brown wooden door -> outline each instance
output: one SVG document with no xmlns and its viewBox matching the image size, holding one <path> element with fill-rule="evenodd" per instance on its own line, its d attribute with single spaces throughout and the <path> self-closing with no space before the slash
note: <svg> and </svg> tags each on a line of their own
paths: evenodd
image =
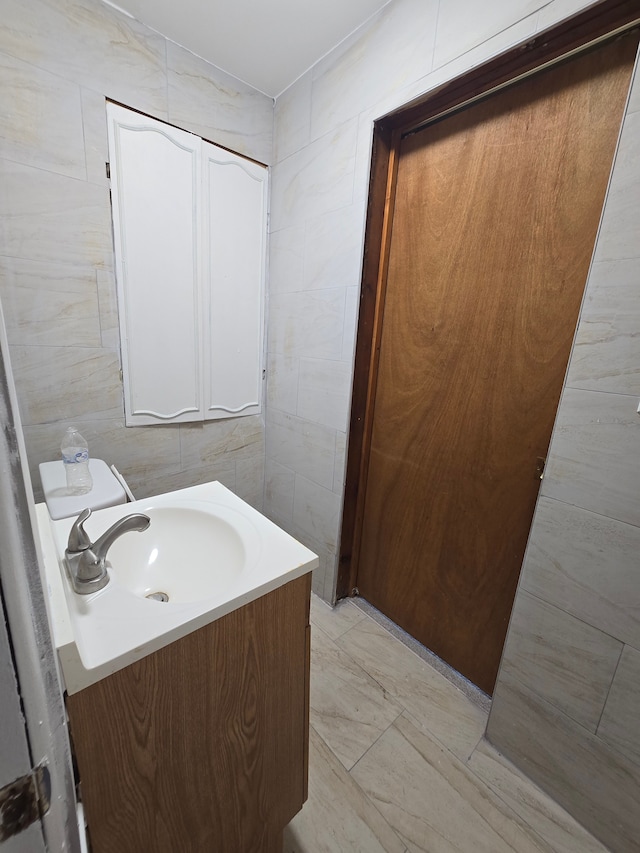
<svg viewBox="0 0 640 853">
<path fill-rule="evenodd" d="M 570 350 L 624 106 L 637 40 L 628 36 L 544 71 L 401 140 L 357 584 L 361 595 L 487 693 L 493 689 L 540 481 L 536 462 L 546 454 Z"/>
</svg>

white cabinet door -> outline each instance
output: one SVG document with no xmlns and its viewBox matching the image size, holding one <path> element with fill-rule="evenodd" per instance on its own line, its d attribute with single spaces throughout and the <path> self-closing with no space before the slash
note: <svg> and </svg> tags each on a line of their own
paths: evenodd
<svg viewBox="0 0 640 853">
<path fill-rule="evenodd" d="M 126 415 L 128 423 L 143 424 L 203 419 L 201 338 L 202 294 L 200 259 L 200 138 L 117 106 L 109 104 L 112 192 Z"/>
<path fill-rule="evenodd" d="M 209 349 L 206 361 L 208 369 L 205 397 L 205 417 L 210 419 L 257 413 L 261 409 L 264 308 L 264 277 L 266 257 L 267 168 L 207 143 L 203 143 L 204 176 L 207 212 L 208 252 L 207 293 L 209 298 L 207 339 Z"/>
<path fill-rule="evenodd" d="M 253 414 L 261 412 L 266 245 L 267 168 L 204 141 L 197 136 L 116 105 L 108 104 L 113 216 L 127 425 L 193 421 Z"/>
</svg>

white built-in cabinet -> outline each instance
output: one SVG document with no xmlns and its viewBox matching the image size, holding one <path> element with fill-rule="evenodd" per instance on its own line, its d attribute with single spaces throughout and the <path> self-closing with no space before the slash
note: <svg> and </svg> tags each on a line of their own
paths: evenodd
<svg viewBox="0 0 640 853">
<path fill-rule="evenodd" d="M 263 343 L 267 205 L 267 168 L 212 144 L 195 135 L 109 102 L 107 106 L 116 271 L 127 425 L 185 422 L 247 415 L 261 412 L 263 377 Z"/>
</svg>

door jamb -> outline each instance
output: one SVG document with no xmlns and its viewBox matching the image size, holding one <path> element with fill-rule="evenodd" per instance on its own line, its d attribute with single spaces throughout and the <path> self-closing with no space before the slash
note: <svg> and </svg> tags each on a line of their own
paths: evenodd
<svg viewBox="0 0 640 853">
<path fill-rule="evenodd" d="M 336 599 L 357 594 L 356 580 L 362 529 L 383 314 L 400 141 L 403 135 L 446 113 L 556 61 L 633 26 L 640 19 L 640 0 L 601 0 L 589 8 L 433 90 L 374 122 L 371 170 L 365 232 L 359 315 L 357 333 L 342 526 L 339 553 Z"/>
</svg>

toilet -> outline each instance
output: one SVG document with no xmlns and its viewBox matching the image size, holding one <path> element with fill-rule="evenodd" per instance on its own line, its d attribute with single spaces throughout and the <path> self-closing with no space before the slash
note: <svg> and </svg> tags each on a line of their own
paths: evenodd
<svg viewBox="0 0 640 853">
<path fill-rule="evenodd" d="M 42 463 L 39 466 L 40 476 L 47 508 L 51 519 L 56 520 L 76 516 L 86 508 L 96 510 L 125 503 L 134 498 L 120 474 L 116 474 L 103 460 L 91 458 L 88 462 L 93 481 L 92 489 L 84 495 L 68 495 L 64 465 L 61 460 Z"/>
</svg>

